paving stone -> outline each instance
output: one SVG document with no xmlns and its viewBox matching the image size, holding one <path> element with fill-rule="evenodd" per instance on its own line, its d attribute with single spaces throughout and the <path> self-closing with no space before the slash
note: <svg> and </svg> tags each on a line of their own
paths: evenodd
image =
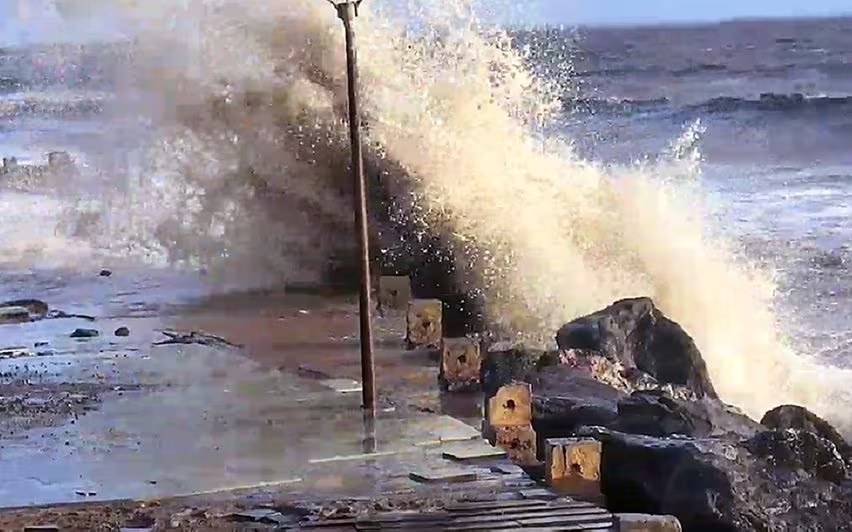
<svg viewBox="0 0 852 532">
<path fill-rule="evenodd" d="M 506 453 L 501 449 L 492 446 L 484 440 L 471 440 L 471 441 L 451 443 L 442 447 L 442 457 L 450 459 L 460 461 L 474 460 L 488 458 L 498 458 L 505 457 Z"/>
<path fill-rule="evenodd" d="M 432 469 L 421 471 L 417 471 L 409 473 L 409 478 L 417 482 L 426 483 L 454 483 L 471 482 L 477 480 L 477 473 L 466 469 L 448 468 L 446 469 Z"/>
</svg>

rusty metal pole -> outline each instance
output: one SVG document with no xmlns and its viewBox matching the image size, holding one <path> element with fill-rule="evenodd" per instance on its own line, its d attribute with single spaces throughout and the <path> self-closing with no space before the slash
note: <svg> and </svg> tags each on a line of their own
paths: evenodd
<svg viewBox="0 0 852 532">
<path fill-rule="evenodd" d="M 363 408 L 366 414 L 376 416 L 376 405 L 374 347 L 371 314 L 371 278 L 366 186 L 364 175 L 361 135 L 361 122 L 359 104 L 359 84 L 354 22 L 362 0 L 347 0 L 338 2 L 330 0 L 337 10 L 338 15 L 344 24 L 346 46 L 348 90 L 349 127 L 351 148 L 351 169 L 355 192 L 354 199 L 356 229 L 359 248 L 360 272 L 360 290 L 359 305 Z"/>
</svg>

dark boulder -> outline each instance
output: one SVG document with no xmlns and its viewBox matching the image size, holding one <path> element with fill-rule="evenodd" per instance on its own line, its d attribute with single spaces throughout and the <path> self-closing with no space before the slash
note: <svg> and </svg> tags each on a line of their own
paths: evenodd
<svg viewBox="0 0 852 532">
<path fill-rule="evenodd" d="M 544 449 L 544 439 L 570 436 L 583 426 L 610 426 L 618 419 L 618 402 L 627 397 L 625 393 L 588 375 L 565 366 L 547 367 L 537 374 L 531 381 L 533 392 L 533 426 L 541 443 L 538 449 Z"/>
<path fill-rule="evenodd" d="M 772 449 L 772 456 L 788 453 L 798 456 L 786 440 L 768 436 L 760 436 L 745 444 L 723 439 L 658 438 L 626 434 L 601 428 L 583 428 L 578 435 L 596 438 L 603 442 L 601 481 L 608 507 L 612 512 L 663 514 L 678 516 L 685 531 L 708 532 L 828 530 L 848 530 L 852 514 L 852 490 L 847 483 L 841 484 L 824 480 L 823 470 L 780 466 L 767 455 L 754 454 L 749 448 Z M 803 437 L 796 445 L 814 443 L 811 437 Z M 774 443 L 760 447 L 757 441 Z"/>
<path fill-rule="evenodd" d="M 717 437 L 748 438 L 757 433 L 761 428 L 759 424 L 733 408 L 715 399 L 705 398 L 693 401 L 673 397 L 668 391 L 658 389 L 638 391 L 618 403 L 618 417 L 611 427 L 621 432 L 661 437 L 675 435 L 703 438 L 708 437 Z"/>
<path fill-rule="evenodd" d="M 658 436 L 678 435 L 695 437 L 728 436 L 736 438 L 749 438 L 761 430 L 760 425 L 717 399 L 706 397 L 697 398 L 692 390 L 681 386 L 662 385 L 653 377 L 637 368 L 625 368 L 619 361 L 594 351 L 575 349 L 554 352 L 528 349 L 510 344 L 495 344 L 488 349 L 482 369 L 483 390 L 487 399 L 493 396 L 499 387 L 514 382 L 529 382 L 532 387 L 532 422 L 541 443 L 548 438 L 570 437 L 579 427 L 591 425 L 612 428 L 622 432 Z"/>
<path fill-rule="evenodd" d="M 817 415 L 800 406 L 790 405 L 784 405 L 771 410 L 764 415 L 760 423 L 769 429 L 793 429 L 811 432 L 833 443 L 839 453 L 848 462 L 852 461 L 852 447 L 832 425 Z"/>
<path fill-rule="evenodd" d="M 699 437 L 708 437 L 712 431 L 713 425 L 699 409 L 685 402 L 678 401 L 663 391 L 641 391 L 634 394 L 618 403 L 618 415 L 613 425 L 616 430 L 627 433 L 657 436 L 681 435 Z"/>
<path fill-rule="evenodd" d="M 637 298 L 618 301 L 605 309 L 573 321 L 565 325 L 557 332 L 556 339 L 559 349 L 564 351 L 574 349 L 594 351 L 627 368 L 635 368 L 651 376 L 660 383 L 686 387 L 698 397 L 718 397 L 710 379 L 706 365 L 692 338 L 675 322 L 665 317 L 649 298 Z"/>
</svg>

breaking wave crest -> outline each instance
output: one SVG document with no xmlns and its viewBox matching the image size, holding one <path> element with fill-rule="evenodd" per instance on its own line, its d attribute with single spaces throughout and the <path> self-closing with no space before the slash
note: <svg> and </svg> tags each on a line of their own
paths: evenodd
<svg viewBox="0 0 852 532">
<path fill-rule="evenodd" d="M 439 235 L 455 249 L 463 280 L 481 289 L 491 323 L 548 340 L 561 323 L 622 298 L 647 295 L 696 337 L 721 396 L 756 416 L 784 401 L 807 405 L 841 422 L 849 375 L 815 365 L 787 347 L 773 311 L 773 277 L 742 260 L 722 240 L 712 237 L 691 179 L 697 176 L 699 128 L 690 128 L 674 143 L 664 163 L 610 169 L 574 156 L 569 141 L 536 134 L 562 106 L 554 95 L 564 90 L 535 77 L 506 35 L 477 22 L 469 1 L 423 0 L 409 3 L 402 19 L 365 8 L 359 22 L 367 149 L 373 180 L 392 197 L 396 212 L 428 234 Z M 352 250 L 351 186 L 347 176 L 346 99 L 342 32 L 331 8 L 321 0 L 220 0 L 116 2 L 108 5 L 134 39 L 111 114 L 145 116 L 145 126 L 134 133 L 141 148 L 126 165 L 108 165 L 111 194 L 105 194 L 103 216 L 89 224 L 86 234 L 115 252 L 195 266 L 218 267 L 250 283 L 315 280 L 331 258 Z M 98 10 L 87 4 L 82 16 L 97 17 Z"/>
</svg>

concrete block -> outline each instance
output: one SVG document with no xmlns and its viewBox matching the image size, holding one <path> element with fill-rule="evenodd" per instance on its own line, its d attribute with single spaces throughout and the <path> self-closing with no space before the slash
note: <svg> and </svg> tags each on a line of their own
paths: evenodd
<svg viewBox="0 0 852 532">
<path fill-rule="evenodd" d="M 676 517 L 672 516 L 660 516 L 640 514 L 615 514 L 616 525 L 615 530 L 622 532 L 682 532 L 682 525 Z"/>
<path fill-rule="evenodd" d="M 592 439 L 550 439 L 546 441 L 545 456 L 545 474 L 548 485 L 555 490 L 563 494 L 578 497 L 589 498 L 597 500 L 601 495 L 601 462 L 602 446 L 599 441 Z"/>
<path fill-rule="evenodd" d="M 412 292 L 410 278 L 406 276 L 380 276 L 378 283 L 378 296 L 380 305 L 382 309 L 395 309 L 402 310 L 406 309 L 411 299 Z"/>
<path fill-rule="evenodd" d="M 536 452 L 536 433 L 529 424 L 525 426 L 516 426 L 496 427 L 496 440 L 497 446 L 503 449 L 508 457 L 516 464 L 523 466 L 531 466 L 540 464 L 537 459 Z"/>
<path fill-rule="evenodd" d="M 430 299 L 426 300 L 413 300 L 409 302 L 407 316 L 407 343 L 409 348 L 440 348 L 442 337 L 442 304 L 440 300 Z"/>
<path fill-rule="evenodd" d="M 469 338 L 443 338 L 442 345 L 441 365 L 439 379 L 440 385 L 444 391 L 468 391 L 480 388 L 480 375 L 482 362 L 479 339 Z"/>
<path fill-rule="evenodd" d="M 526 426 L 531 424 L 532 416 L 532 398 L 531 385 L 527 383 L 512 383 L 498 389 L 497 393 L 489 399 L 487 411 L 488 422 L 493 428 L 501 427 Z"/>
</svg>

